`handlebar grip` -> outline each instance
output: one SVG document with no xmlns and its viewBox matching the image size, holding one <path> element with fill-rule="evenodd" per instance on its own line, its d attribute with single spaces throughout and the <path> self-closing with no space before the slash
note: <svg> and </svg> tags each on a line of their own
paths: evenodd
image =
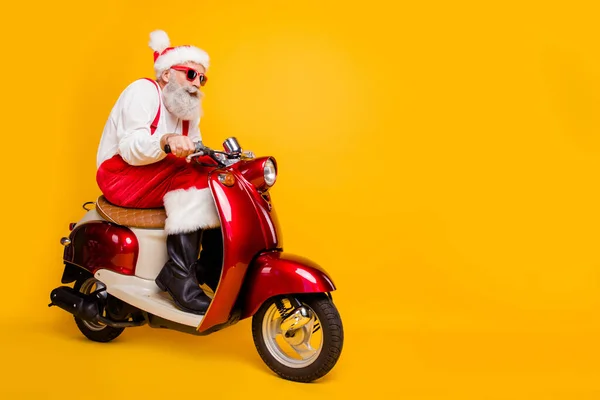
<svg viewBox="0 0 600 400">
<path fill-rule="evenodd" d="M 195 145 L 196 149 L 195 148 L 196 153 L 202 152 L 206 155 L 207 155 L 211 153 L 211 150 L 208 148 L 204 146 L 203 146 L 201 142 L 197 142 Z M 171 150 L 170 145 L 166 144 L 164 148 L 164 152 L 168 154 L 172 151 Z"/>
<path fill-rule="evenodd" d="M 195 151 L 198 152 L 202 151 L 203 150 L 208 150 L 208 148 L 207 148 L 203 145 L 201 141 L 199 142 L 195 142 Z"/>
<path fill-rule="evenodd" d="M 203 146 L 201 142 L 197 142 L 195 145 L 195 151 L 198 152 L 207 148 Z M 164 152 L 168 154 L 169 152 L 170 154 L 171 150 L 170 145 L 166 144 L 164 148 Z"/>
</svg>

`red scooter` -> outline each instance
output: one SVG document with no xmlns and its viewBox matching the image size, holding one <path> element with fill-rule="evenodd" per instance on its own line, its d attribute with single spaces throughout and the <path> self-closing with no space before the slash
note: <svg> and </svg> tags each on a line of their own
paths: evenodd
<svg viewBox="0 0 600 400">
<path fill-rule="evenodd" d="M 131 209 L 114 206 L 101 195 L 96 202 L 84 203 L 85 215 L 76 223 L 70 223 L 70 236 L 60 239 L 64 247 L 62 284 L 51 292 L 49 306 L 57 306 L 73 315 L 78 329 L 91 341 L 108 342 L 118 337 L 125 328 L 147 325 L 153 328 L 166 328 L 196 335 L 207 335 L 232 325 L 245 318 L 252 317 L 252 334 L 257 351 L 268 367 L 280 376 L 293 381 L 310 382 L 323 377 L 334 367 L 340 357 L 344 338 L 342 322 L 330 293 L 337 288 L 325 270 L 310 260 L 283 252 L 279 226 L 269 191 L 276 181 L 277 165 L 273 157 L 256 157 L 250 152 L 243 151 L 235 138 L 228 138 L 223 145 L 225 151 L 216 151 L 197 143 L 196 153 L 188 157 L 188 161 L 203 163 L 207 159 L 213 167 L 208 178 L 221 223 L 223 254 L 219 281 L 214 291 L 205 285 L 200 286 L 213 299 L 204 316 L 181 311 L 167 293 L 160 290 L 154 281 L 167 259 L 164 209 Z"/>
</svg>

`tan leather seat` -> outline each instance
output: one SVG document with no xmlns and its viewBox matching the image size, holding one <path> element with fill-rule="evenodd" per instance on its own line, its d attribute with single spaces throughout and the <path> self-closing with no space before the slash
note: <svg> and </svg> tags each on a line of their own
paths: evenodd
<svg viewBox="0 0 600 400">
<path fill-rule="evenodd" d="M 166 214 L 164 207 L 158 208 L 148 209 L 126 208 L 115 205 L 111 203 L 101 194 L 96 203 L 96 210 L 103 218 L 114 223 L 134 228 L 153 229 L 164 229 Z"/>
</svg>

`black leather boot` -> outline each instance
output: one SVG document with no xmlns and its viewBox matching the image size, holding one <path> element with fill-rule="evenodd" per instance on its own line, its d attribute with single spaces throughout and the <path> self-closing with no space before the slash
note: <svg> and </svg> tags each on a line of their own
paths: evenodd
<svg viewBox="0 0 600 400">
<path fill-rule="evenodd" d="M 221 228 L 205 229 L 202 235 L 202 250 L 199 258 L 196 264 L 196 273 L 199 284 L 206 284 L 215 293 L 219 282 L 221 273 L 223 258 L 223 242 Z"/>
<path fill-rule="evenodd" d="M 179 234 L 167 235 L 167 248 L 169 259 L 165 264 L 161 271 L 155 280 L 160 289 L 169 293 L 178 307 L 184 311 L 200 315 L 204 315 L 210 303 L 210 299 L 199 286 L 194 268 L 198 256 L 202 231 Z"/>
</svg>

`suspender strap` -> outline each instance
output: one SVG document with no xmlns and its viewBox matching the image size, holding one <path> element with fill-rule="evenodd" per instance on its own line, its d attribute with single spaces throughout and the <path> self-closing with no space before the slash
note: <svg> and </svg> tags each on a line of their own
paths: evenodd
<svg viewBox="0 0 600 400">
<path fill-rule="evenodd" d="M 151 135 L 153 135 L 157 128 L 160 117 L 161 110 L 161 106 L 160 97 L 159 100 L 159 105 L 157 113 L 151 125 Z M 143 78 L 153 82 L 156 87 L 160 94 L 159 87 L 156 81 L 148 78 Z"/>
<path fill-rule="evenodd" d="M 185 137 L 186 136 L 188 135 L 189 127 L 189 120 L 186 120 L 182 121 L 182 133 Z"/>
</svg>

